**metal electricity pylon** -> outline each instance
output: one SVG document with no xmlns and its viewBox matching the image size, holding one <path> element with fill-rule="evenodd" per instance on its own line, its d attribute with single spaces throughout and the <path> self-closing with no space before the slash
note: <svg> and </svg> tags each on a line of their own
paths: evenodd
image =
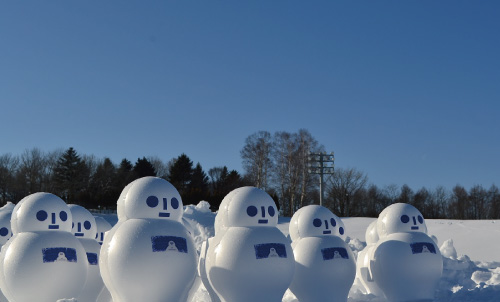
<svg viewBox="0 0 500 302">
<path fill-rule="evenodd" d="M 332 152 L 328 154 L 326 153 L 308 153 L 309 167 L 309 173 L 314 174 L 320 174 L 320 205 L 323 205 L 323 191 L 324 175 L 330 175 L 334 173 L 334 153 Z"/>
</svg>

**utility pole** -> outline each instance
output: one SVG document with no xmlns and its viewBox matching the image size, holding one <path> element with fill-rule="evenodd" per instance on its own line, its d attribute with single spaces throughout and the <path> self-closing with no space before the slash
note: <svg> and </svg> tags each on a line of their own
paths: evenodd
<svg viewBox="0 0 500 302">
<path fill-rule="evenodd" d="M 322 207 L 324 198 L 323 195 L 323 191 L 324 175 L 330 175 L 334 173 L 334 154 L 332 151 L 330 154 L 324 153 L 311 153 L 311 151 L 308 155 L 309 165 L 309 170 L 308 168 L 309 173 L 314 174 L 320 174 L 320 204 Z"/>
</svg>

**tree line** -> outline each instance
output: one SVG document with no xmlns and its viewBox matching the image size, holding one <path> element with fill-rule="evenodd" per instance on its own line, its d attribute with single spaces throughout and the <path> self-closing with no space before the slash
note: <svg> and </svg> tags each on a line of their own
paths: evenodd
<svg viewBox="0 0 500 302">
<path fill-rule="evenodd" d="M 8 201 L 16 202 L 29 194 L 37 192 L 49 192 L 58 195 L 68 203 L 79 204 L 90 209 L 114 209 L 121 190 L 131 181 L 144 176 L 157 176 L 170 181 L 178 190 L 185 204 L 196 204 L 202 200 L 208 201 L 215 212 L 225 195 L 235 188 L 250 185 L 263 189 L 273 197 L 282 215 L 291 217 L 296 210 L 306 205 L 319 203 L 319 176 L 310 172 L 309 153 L 325 153 L 325 148 L 305 128 L 294 133 L 282 131 L 277 132 L 259 131 L 248 136 L 240 153 L 244 170 L 243 176 L 237 170 L 229 170 L 226 166 L 214 167 L 205 172 L 200 163 L 195 164 L 185 153 L 166 162 L 155 156 L 138 158 L 134 163 L 124 158 L 117 164 L 107 157 L 99 159 L 92 155 L 81 155 L 73 148 L 44 152 L 37 148 L 26 150 L 20 155 L 0 154 L 0 203 L 4 204 Z M 376 217 L 384 208 L 393 203 L 402 202 L 416 206 L 426 218 L 471 219 L 500 219 L 500 191 L 494 184 L 489 189 L 476 184 L 470 190 L 458 185 L 449 190 L 441 186 L 434 189 L 422 188 L 415 192 L 407 185 L 400 186 L 388 185 L 381 188 L 369 183 L 367 175 L 355 168 L 335 168 L 333 174 L 325 178 L 323 204 L 340 217 Z"/>
</svg>

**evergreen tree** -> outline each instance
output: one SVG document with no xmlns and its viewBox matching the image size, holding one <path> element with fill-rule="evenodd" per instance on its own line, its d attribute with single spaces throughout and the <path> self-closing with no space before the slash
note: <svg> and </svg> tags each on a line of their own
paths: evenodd
<svg viewBox="0 0 500 302">
<path fill-rule="evenodd" d="M 55 186 L 58 195 L 68 203 L 78 203 L 78 195 L 82 192 L 86 185 L 85 178 L 87 168 L 73 147 L 71 147 L 60 156 L 54 169 L 54 178 Z"/>
<path fill-rule="evenodd" d="M 187 191 L 190 183 L 192 179 L 193 171 L 193 163 L 187 155 L 183 153 L 178 158 L 174 160 L 174 163 L 170 166 L 169 173 L 169 181 L 179 192 L 183 196 Z"/>
<path fill-rule="evenodd" d="M 206 200 L 209 196 L 209 190 L 208 177 L 201 166 L 199 162 L 195 167 L 192 172 L 190 184 L 189 182 L 188 187 L 185 197 L 183 197 L 184 204 L 196 204 L 202 200 Z"/>
<path fill-rule="evenodd" d="M 147 176 L 156 176 L 156 172 L 153 166 L 146 158 L 146 157 L 141 158 L 143 159 L 139 158 L 138 159 L 134 166 L 133 170 L 136 179 L 139 178 Z"/>
<path fill-rule="evenodd" d="M 92 192 L 92 196 L 91 200 L 89 200 L 91 208 L 96 208 L 99 206 L 110 208 L 116 207 L 116 203 L 120 192 L 116 185 L 116 176 L 117 170 L 115 166 L 109 158 L 105 158 L 103 162 L 98 165 L 94 174 L 92 178 L 92 182 L 91 188 Z"/>
</svg>

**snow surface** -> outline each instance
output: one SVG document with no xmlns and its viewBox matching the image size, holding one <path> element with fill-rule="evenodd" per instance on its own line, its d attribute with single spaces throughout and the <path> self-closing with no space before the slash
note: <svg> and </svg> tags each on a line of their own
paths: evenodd
<svg viewBox="0 0 500 302">
<path fill-rule="evenodd" d="M 429 235 L 437 238 L 444 261 L 444 269 L 439 288 L 436 293 L 436 302 L 453 301 L 480 301 L 500 301 L 500 220 L 463 221 L 458 220 L 426 219 Z M 199 251 L 203 241 L 210 237 L 214 236 L 214 222 L 216 213 L 211 212 L 207 202 L 202 201 L 197 206 L 189 205 L 184 207 L 184 217 L 193 225 L 193 234 L 196 247 Z M 356 256 L 366 245 L 365 236 L 366 227 L 376 218 L 342 218 L 346 228 L 346 240 Z M 384 302 L 387 300 L 371 295 L 363 294 L 359 283 L 355 282 L 350 291 L 348 302 Z M 202 283 L 191 302 L 211 302 L 210 298 Z M 287 237 L 290 218 L 280 217 L 278 227 Z M 118 221 L 117 215 L 109 214 L 94 214 L 104 218 L 113 225 Z M 288 290 L 283 297 L 283 302 L 299 302 Z"/>
</svg>

